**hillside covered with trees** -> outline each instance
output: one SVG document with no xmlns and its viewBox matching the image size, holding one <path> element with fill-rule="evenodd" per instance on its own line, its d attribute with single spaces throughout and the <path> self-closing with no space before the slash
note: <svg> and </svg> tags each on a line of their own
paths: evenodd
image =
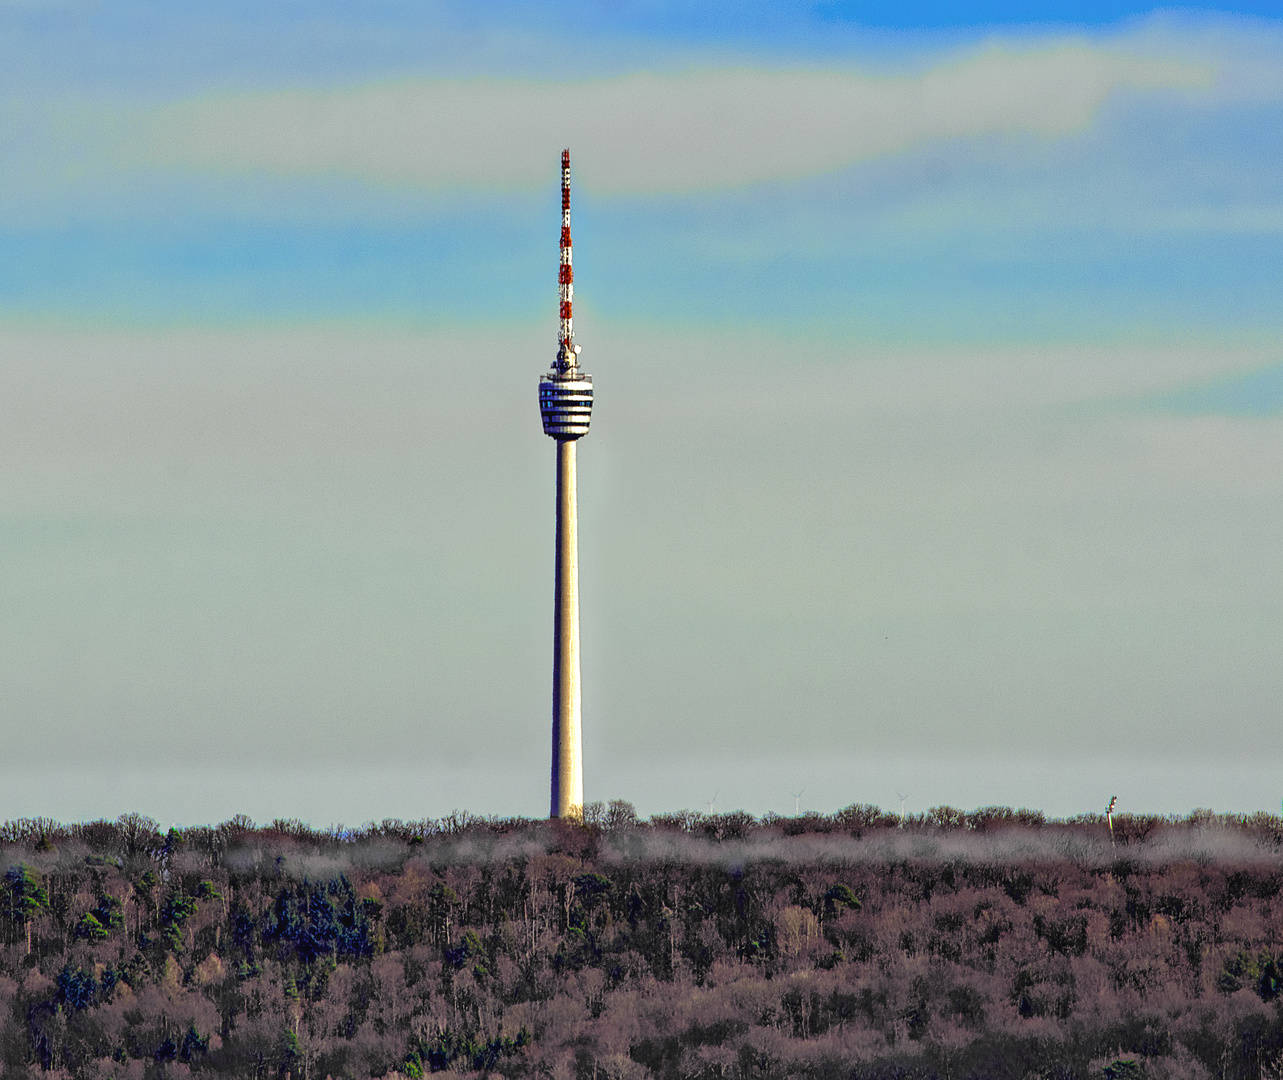
<svg viewBox="0 0 1283 1080">
<path fill-rule="evenodd" d="M 1283 1077 L 1283 820 L 1195 814 L 1183 819 L 1114 817 L 1114 836 L 1100 816 L 1049 822 L 1037 813 L 995 807 L 969 814 L 943 807 L 902 821 L 869 806 L 794 818 L 683 814 L 639 821 L 626 803 L 590 807 L 582 824 L 469 818 L 318 831 L 288 820 L 260 828 L 242 817 L 217 826 L 164 831 L 140 815 L 76 825 L 29 819 L 0 826 L 0 1069 L 6 1078 L 416 1078 L 443 1071 L 584 1080 L 662 1078 Z"/>
</svg>

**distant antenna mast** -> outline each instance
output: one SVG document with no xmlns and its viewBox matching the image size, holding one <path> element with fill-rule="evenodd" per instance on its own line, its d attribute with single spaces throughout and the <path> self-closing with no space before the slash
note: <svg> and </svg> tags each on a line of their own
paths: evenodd
<svg viewBox="0 0 1283 1080">
<path fill-rule="evenodd" d="M 1117 796 L 1112 796 L 1107 809 L 1106 814 L 1111 840 L 1111 847 L 1115 846 L 1114 830 L 1112 820 L 1112 816 L 1117 800 Z"/>
</svg>

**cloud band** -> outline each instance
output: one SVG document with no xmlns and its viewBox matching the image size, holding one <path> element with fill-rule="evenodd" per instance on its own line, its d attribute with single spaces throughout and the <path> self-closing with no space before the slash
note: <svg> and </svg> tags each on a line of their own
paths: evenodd
<svg viewBox="0 0 1283 1080">
<path fill-rule="evenodd" d="M 1056 137 L 1086 127 L 1112 91 L 1129 87 L 1143 90 L 1207 88 L 1215 75 L 1210 65 L 1134 56 L 1077 43 L 1021 52 L 997 47 L 908 76 L 874 76 L 841 71 L 710 70 L 671 74 L 640 73 L 600 80 L 548 82 L 485 79 L 405 81 L 344 89 L 283 91 L 206 97 L 155 107 L 132 116 L 127 160 L 172 168 L 300 176 L 331 175 L 396 186 L 508 190 L 539 187 L 549 182 L 548 147 L 575 146 L 580 182 L 601 194 L 639 194 L 716 189 L 825 173 L 929 139 L 1026 132 Z"/>
</svg>

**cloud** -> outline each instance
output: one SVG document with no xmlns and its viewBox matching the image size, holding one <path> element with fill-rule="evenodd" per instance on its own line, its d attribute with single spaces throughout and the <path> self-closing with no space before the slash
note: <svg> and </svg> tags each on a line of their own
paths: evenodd
<svg viewBox="0 0 1283 1080">
<path fill-rule="evenodd" d="M 798 71 L 731 69 L 670 73 L 638 73 L 596 80 L 556 82 L 490 79 L 414 80 L 330 90 L 303 89 L 208 96 L 141 110 L 122 120 L 121 163 L 228 173 L 350 177 L 377 184 L 500 190 L 546 186 L 556 152 L 565 144 L 575 148 L 579 181 L 600 194 L 641 194 L 716 189 L 825 173 L 929 140 L 1009 132 L 1061 136 L 1087 127 L 1110 94 L 1125 87 L 1144 91 L 1207 89 L 1216 73 L 1212 65 L 1133 55 L 1074 42 L 1035 49 L 993 47 L 912 75 L 876 76 L 838 70 Z"/>
<path fill-rule="evenodd" d="M 1245 373 L 1236 373 L 1149 399 L 1144 403 L 1160 411 L 1193 416 L 1215 415 L 1233 417 L 1261 418 L 1283 416 L 1283 363 L 1276 363 Z"/>
</svg>

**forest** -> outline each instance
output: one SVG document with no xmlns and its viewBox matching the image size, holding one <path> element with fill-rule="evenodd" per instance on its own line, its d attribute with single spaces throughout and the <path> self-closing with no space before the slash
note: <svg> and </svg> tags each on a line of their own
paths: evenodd
<svg viewBox="0 0 1283 1080">
<path fill-rule="evenodd" d="M 830 815 L 667 814 L 641 821 L 626 802 L 588 806 L 582 820 L 557 822 L 467 816 L 324 830 L 285 820 L 163 830 L 141 814 L 71 825 L 33 818 L 0 825 L 0 1067 L 5 1077 L 141 1080 L 187 1077 L 415 1080 L 434 1072 L 577 1080 L 812 1078 L 1283 1078 L 1283 818 L 1195 812 L 1187 817 L 1087 816 L 1063 820 L 1003 807 L 897 816 L 860 804 Z"/>
</svg>

